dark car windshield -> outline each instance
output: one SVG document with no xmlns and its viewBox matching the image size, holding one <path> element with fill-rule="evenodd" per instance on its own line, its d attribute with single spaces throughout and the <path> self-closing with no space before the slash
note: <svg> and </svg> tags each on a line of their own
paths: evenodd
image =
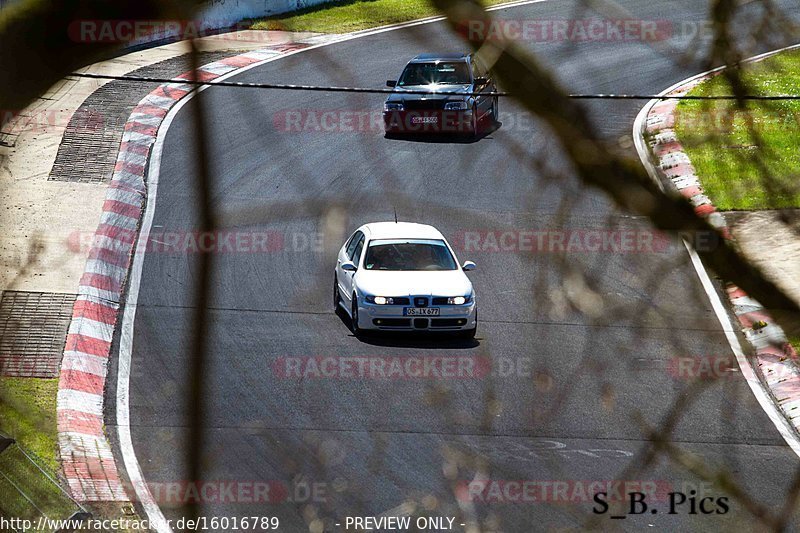
<svg viewBox="0 0 800 533">
<path fill-rule="evenodd" d="M 399 86 L 411 86 L 437 84 L 451 85 L 458 84 L 467 84 L 471 83 L 470 73 L 466 62 L 413 63 L 408 64 L 402 74 L 397 84 Z"/>
<path fill-rule="evenodd" d="M 457 263 L 443 240 L 406 240 L 375 240 L 370 243 L 364 262 L 366 270 L 411 271 L 438 271 L 457 270 Z"/>
</svg>

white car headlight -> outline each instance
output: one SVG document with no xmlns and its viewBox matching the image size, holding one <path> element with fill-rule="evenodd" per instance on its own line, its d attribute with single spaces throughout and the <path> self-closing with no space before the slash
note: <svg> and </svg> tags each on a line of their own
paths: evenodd
<svg viewBox="0 0 800 533">
<path fill-rule="evenodd" d="M 447 303 L 450 305 L 461 305 L 466 303 L 470 301 L 471 299 L 471 295 L 469 296 L 462 296 L 452 297 L 448 298 Z"/>
<path fill-rule="evenodd" d="M 386 102 L 384 105 L 384 111 L 388 112 L 397 111 L 403 111 L 405 106 L 401 103 L 393 102 Z"/>
<path fill-rule="evenodd" d="M 391 305 L 394 303 L 394 299 L 390 297 L 376 296 L 366 296 L 366 301 L 378 305 Z"/>
<path fill-rule="evenodd" d="M 444 110 L 467 110 L 468 108 L 466 101 L 457 101 L 455 102 L 449 102 L 445 103 Z"/>
</svg>

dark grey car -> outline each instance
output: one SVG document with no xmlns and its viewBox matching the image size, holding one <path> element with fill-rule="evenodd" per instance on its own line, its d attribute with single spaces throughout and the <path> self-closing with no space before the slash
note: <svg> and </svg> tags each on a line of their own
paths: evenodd
<svg viewBox="0 0 800 533">
<path fill-rule="evenodd" d="M 422 54 L 411 60 L 406 66 L 399 79 L 387 81 L 387 86 L 396 88 L 386 101 L 383 114 L 386 133 L 444 133 L 477 135 L 483 122 L 490 120 L 496 123 L 498 114 L 498 97 L 491 95 L 497 90 L 489 72 L 474 54 L 452 54 L 448 55 Z M 409 94 L 410 91 L 426 91 L 432 94 Z M 436 93 L 459 93 L 455 94 L 440 94 Z"/>
</svg>

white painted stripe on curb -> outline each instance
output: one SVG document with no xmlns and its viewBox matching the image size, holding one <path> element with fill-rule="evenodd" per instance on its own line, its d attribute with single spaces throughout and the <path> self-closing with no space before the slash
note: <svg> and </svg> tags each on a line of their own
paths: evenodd
<svg viewBox="0 0 800 533">
<path fill-rule="evenodd" d="M 284 54 L 280 53 L 282 52 L 264 50 L 262 51 L 258 50 L 244 53 L 239 56 L 232 56 L 235 57 L 244 57 L 256 60 L 260 62 L 266 59 L 275 57 L 279 57 Z"/>
<path fill-rule="evenodd" d="M 102 211 L 100 219 L 100 224 L 107 224 L 119 228 L 134 231 L 138 228 L 138 219 L 110 211 Z"/>
<path fill-rule="evenodd" d="M 187 92 L 186 93 L 191 91 L 193 86 L 191 84 L 181 83 L 168 83 L 160 86 L 165 94 L 169 95 L 171 91 Z M 185 73 L 174 78 L 176 79 L 186 79 Z M 176 100 L 173 98 L 170 100 L 174 103 Z"/>
<path fill-rule="evenodd" d="M 144 199 L 143 195 L 137 192 L 115 189 L 110 189 L 111 193 L 106 199 L 126 204 L 138 209 L 140 209 L 144 203 Z"/>
<path fill-rule="evenodd" d="M 96 288 L 89 285 L 79 284 L 78 294 L 86 297 L 105 302 L 115 302 L 119 301 L 121 296 L 119 292 L 115 291 L 110 291 Z M 106 275 L 102 272 L 98 274 Z"/>
<path fill-rule="evenodd" d="M 138 105 L 149 105 L 160 108 L 166 110 L 167 110 L 173 106 L 176 100 L 169 98 L 151 94 L 149 94 L 143 98 Z"/>
<path fill-rule="evenodd" d="M 117 252 L 126 255 L 132 251 L 133 244 L 104 235 L 96 235 L 93 240 L 92 244 L 92 248 L 107 250 L 113 252 Z"/>
<path fill-rule="evenodd" d="M 125 131 L 122 137 L 121 142 L 126 143 L 138 144 L 144 146 L 150 146 L 154 139 L 152 136 L 143 134 L 135 131 Z M 174 103 L 174 100 L 168 99 L 163 99 Z"/>
<path fill-rule="evenodd" d="M 100 395 L 69 389 L 59 389 L 57 395 L 57 410 L 59 411 L 63 409 L 79 411 L 103 417 L 103 397 Z"/>
<path fill-rule="evenodd" d="M 731 302 L 735 307 L 748 307 L 753 309 L 749 309 L 742 311 L 736 313 L 739 314 L 745 312 L 749 312 L 760 309 L 763 309 L 763 307 L 758 301 L 754 299 L 749 296 L 743 296 L 732 299 Z"/>
<path fill-rule="evenodd" d="M 95 375 L 105 378 L 107 375 L 107 366 L 108 362 L 107 358 L 102 357 L 77 351 L 65 351 L 62 361 L 61 370 L 73 370 Z"/>
<path fill-rule="evenodd" d="M 158 127 L 163 119 L 163 117 L 153 115 L 145 113 L 137 112 L 132 112 L 125 124 L 129 122 L 134 122 L 147 125 L 149 126 Z"/>
<path fill-rule="evenodd" d="M 137 190 L 141 190 L 143 194 L 145 189 L 143 183 L 143 175 L 132 173 L 126 170 L 119 170 L 114 172 L 113 178 L 113 182 L 127 186 Z"/>
<path fill-rule="evenodd" d="M 236 69 L 236 67 L 220 62 L 216 62 L 205 66 L 201 68 L 202 71 L 219 76 L 226 74 Z"/>
<path fill-rule="evenodd" d="M 82 316 L 73 318 L 68 330 L 69 334 L 75 334 L 107 342 L 111 342 L 113 337 L 114 325 L 101 322 Z"/>
</svg>

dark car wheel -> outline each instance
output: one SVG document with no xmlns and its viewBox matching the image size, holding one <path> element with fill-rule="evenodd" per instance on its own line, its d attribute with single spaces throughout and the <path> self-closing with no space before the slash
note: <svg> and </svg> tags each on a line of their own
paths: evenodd
<svg viewBox="0 0 800 533">
<path fill-rule="evenodd" d="M 341 300 L 338 287 L 338 281 L 336 276 L 334 276 L 333 299 L 333 309 L 335 313 L 339 311 L 339 305 Z"/>
<path fill-rule="evenodd" d="M 358 309 L 357 298 L 354 293 L 352 297 L 351 316 L 351 329 L 354 335 L 357 337 L 362 333 L 362 331 L 358 324 L 359 321 L 358 316 Z"/>
</svg>

